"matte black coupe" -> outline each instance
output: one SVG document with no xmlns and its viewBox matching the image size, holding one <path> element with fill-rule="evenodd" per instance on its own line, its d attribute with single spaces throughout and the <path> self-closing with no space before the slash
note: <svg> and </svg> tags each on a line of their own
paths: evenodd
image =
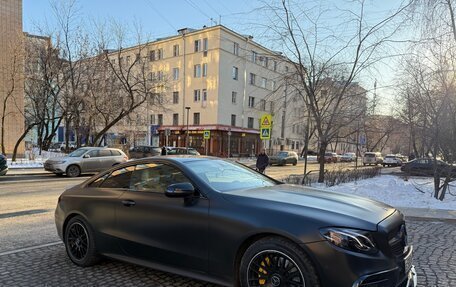
<svg viewBox="0 0 456 287">
<path fill-rule="evenodd" d="M 75 264 L 86 267 L 97 263 L 103 256 L 229 286 L 286 286 L 295 287 L 314 286 L 344 287 L 379 286 L 416 286 L 416 277 L 412 261 L 413 248 L 408 241 L 403 215 L 392 207 L 368 199 L 293 185 L 284 184 L 241 165 L 216 158 L 200 157 L 171 157 L 167 156 L 133 161 L 118 165 L 66 191 L 59 197 L 55 218 L 58 234 L 65 244 L 68 256 Z"/>
</svg>

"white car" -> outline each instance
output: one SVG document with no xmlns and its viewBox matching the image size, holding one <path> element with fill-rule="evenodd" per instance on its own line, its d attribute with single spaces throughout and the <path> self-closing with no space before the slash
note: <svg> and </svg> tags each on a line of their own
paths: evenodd
<svg viewBox="0 0 456 287">
<path fill-rule="evenodd" d="M 386 166 L 401 166 L 403 162 L 402 161 L 402 157 L 400 157 L 398 156 L 393 154 L 389 154 L 384 157 L 382 165 L 385 167 Z"/>
</svg>

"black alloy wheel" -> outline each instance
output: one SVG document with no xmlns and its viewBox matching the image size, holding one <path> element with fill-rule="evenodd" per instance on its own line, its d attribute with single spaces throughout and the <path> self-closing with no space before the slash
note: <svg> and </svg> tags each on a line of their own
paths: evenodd
<svg viewBox="0 0 456 287">
<path fill-rule="evenodd" d="M 250 261 L 248 268 L 248 278 L 249 286 L 253 287 L 260 286 L 271 286 L 276 287 L 280 286 L 301 287 L 305 287 L 305 280 L 302 272 L 295 262 L 287 255 L 277 250 L 267 250 L 259 253 Z"/>
<path fill-rule="evenodd" d="M 88 233 L 85 227 L 81 222 L 74 222 L 70 227 L 69 225 L 67 237 L 68 250 L 71 255 L 71 257 L 79 261 L 82 260 L 87 256 L 89 248 L 89 240 Z"/>
<path fill-rule="evenodd" d="M 97 253 L 93 233 L 90 227 L 86 222 L 81 216 L 75 216 L 69 220 L 65 229 L 64 240 L 66 251 L 71 261 L 77 265 L 83 267 L 91 266 L 99 262 L 100 258 Z"/>
<path fill-rule="evenodd" d="M 307 255 L 299 246 L 284 238 L 278 237 L 266 237 L 254 243 L 246 250 L 241 260 L 239 275 L 239 282 L 241 287 L 307 287 L 305 286 L 319 287 L 320 283 L 315 268 Z"/>
</svg>

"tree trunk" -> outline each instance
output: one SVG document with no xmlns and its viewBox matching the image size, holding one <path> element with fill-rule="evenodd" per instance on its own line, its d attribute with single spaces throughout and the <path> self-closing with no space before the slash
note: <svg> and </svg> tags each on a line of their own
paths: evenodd
<svg viewBox="0 0 456 287">
<path fill-rule="evenodd" d="M 323 183 L 324 182 L 325 166 L 325 154 L 328 143 L 326 142 L 321 142 L 319 150 L 319 174 L 318 181 L 319 183 Z"/>
<path fill-rule="evenodd" d="M 14 147 L 12 157 L 12 161 L 14 162 L 16 161 L 17 151 L 18 148 L 20 144 L 26 136 L 31 129 L 36 125 L 34 124 L 27 126 L 27 127 L 23 133 L 16 142 Z"/>
</svg>

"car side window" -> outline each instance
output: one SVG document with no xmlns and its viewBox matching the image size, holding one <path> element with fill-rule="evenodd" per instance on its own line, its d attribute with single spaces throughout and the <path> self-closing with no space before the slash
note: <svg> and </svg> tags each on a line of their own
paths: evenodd
<svg viewBox="0 0 456 287">
<path fill-rule="evenodd" d="M 186 182 L 190 182 L 188 178 L 178 169 L 172 166 L 164 164 L 159 164 L 152 163 L 148 164 L 143 164 L 137 165 L 133 173 L 130 186 L 130 190 L 151 192 L 160 193 L 164 193 L 167 187 L 172 184 Z"/>
<path fill-rule="evenodd" d="M 110 150 L 99 150 L 99 152 L 98 156 L 101 157 L 106 157 L 111 156 L 111 154 Z"/>
<path fill-rule="evenodd" d="M 108 178 L 103 181 L 101 185 L 102 188 L 115 188 L 128 189 L 130 186 L 130 180 L 132 176 L 132 174 L 135 168 L 135 166 L 128 166 L 130 167 L 125 167 L 115 170 L 110 174 Z"/>
<path fill-rule="evenodd" d="M 94 150 L 90 151 L 86 154 L 90 156 L 90 158 L 98 157 L 99 151 L 97 150 Z"/>
</svg>

